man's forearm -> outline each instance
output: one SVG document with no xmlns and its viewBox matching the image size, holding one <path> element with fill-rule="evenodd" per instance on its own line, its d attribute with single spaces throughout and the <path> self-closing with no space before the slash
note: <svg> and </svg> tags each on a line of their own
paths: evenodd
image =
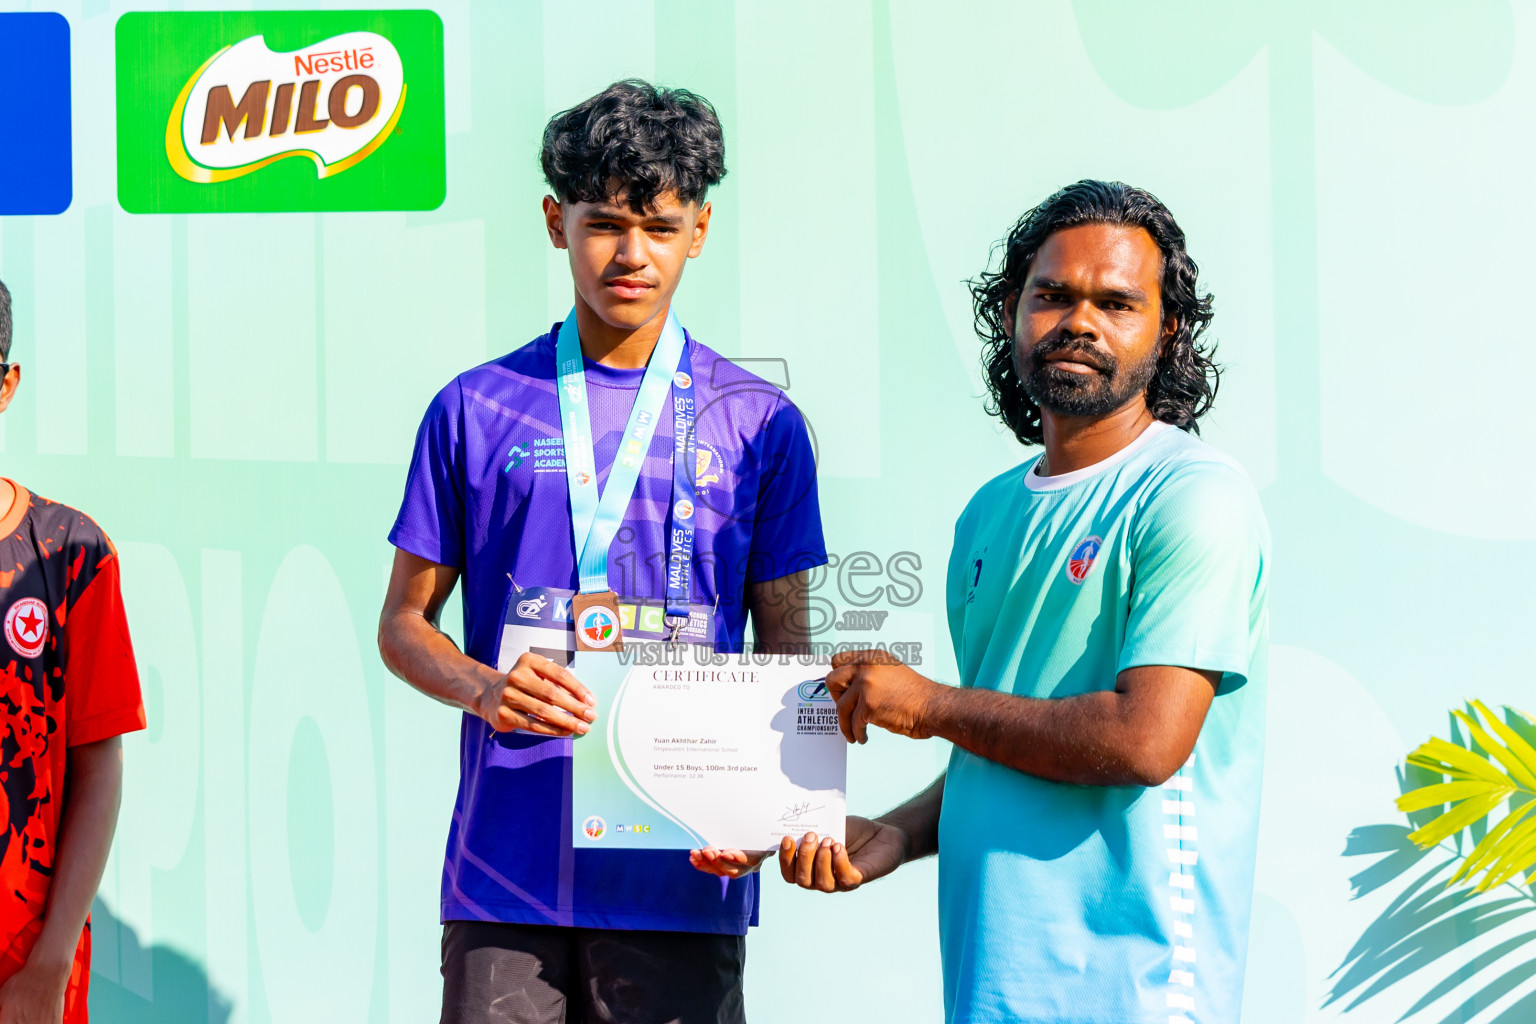
<svg viewBox="0 0 1536 1024">
<path fill-rule="evenodd" d="M 878 817 L 875 821 L 898 828 L 907 836 L 908 846 L 903 863 L 938 854 L 938 832 L 946 775 L 941 774 L 929 787 L 901 805 Z"/>
<path fill-rule="evenodd" d="M 120 738 L 113 738 L 68 750 L 67 789 L 56 848 L 54 865 L 41 933 L 28 962 L 68 972 L 108 858 L 121 800 L 123 763 Z"/>
<path fill-rule="evenodd" d="M 441 702 L 477 715 L 478 702 L 486 689 L 501 680 L 502 674 L 464 654 L 450 638 L 419 614 L 403 611 L 385 617 L 381 622 L 378 641 L 382 659 L 391 672 L 421 692 Z"/>
<path fill-rule="evenodd" d="M 1114 689 L 1061 698 L 1042 699 L 1022 697 L 985 689 L 941 687 L 923 719 L 929 731 L 976 755 L 1032 775 L 1058 782 L 1088 785 L 1137 786 L 1159 785 L 1178 767 L 1149 753 L 1131 701 Z"/>
</svg>

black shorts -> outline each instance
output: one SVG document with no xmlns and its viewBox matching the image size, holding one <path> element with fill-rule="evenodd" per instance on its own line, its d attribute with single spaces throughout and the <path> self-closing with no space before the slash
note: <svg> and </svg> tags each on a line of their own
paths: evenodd
<svg viewBox="0 0 1536 1024">
<path fill-rule="evenodd" d="M 745 937 L 691 932 L 606 930 L 481 922 L 457 921 L 445 923 L 442 942 L 443 1024 L 744 1024 L 743 988 Z"/>
</svg>

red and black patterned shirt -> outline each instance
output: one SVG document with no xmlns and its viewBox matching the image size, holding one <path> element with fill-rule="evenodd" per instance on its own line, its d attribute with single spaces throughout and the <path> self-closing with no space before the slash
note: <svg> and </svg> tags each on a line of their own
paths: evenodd
<svg viewBox="0 0 1536 1024">
<path fill-rule="evenodd" d="M 77 510 L 31 494 L 18 484 L 12 506 L 0 521 L 0 984 L 24 965 L 41 929 L 67 781 L 67 749 L 144 728 L 146 719 L 120 590 L 117 553 L 98 525 Z M 65 1024 L 85 1021 L 91 938 L 88 926 L 81 938 L 67 996 Z"/>
</svg>

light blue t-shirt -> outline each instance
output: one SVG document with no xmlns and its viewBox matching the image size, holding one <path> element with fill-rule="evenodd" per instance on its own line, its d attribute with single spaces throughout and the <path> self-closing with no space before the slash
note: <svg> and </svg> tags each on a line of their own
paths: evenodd
<svg viewBox="0 0 1536 1024">
<path fill-rule="evenodd" d="M 1157 422 L 1128 447 L 1084 471 L 1040 478 L 1032 460 L 984 484 L 959 518 L 947 581 L 948 614 L 962 685 L 1042 699 L 1113 689 L 1118 672 L 1136 666 L 1173 665 L 1224 673 L 1190 761 L 1161 788 L 1065 785 L 1030 776 L 955 747 L 949 765 L 940 826 L 940 923 L 947 1019 L 953 1024 L 1235 1024 L 1240 1013 L 1261 791 L 1266 669 L 1268 529 L 1254 488 L 1237 464 L 1184 431 Z"/>
</svg>

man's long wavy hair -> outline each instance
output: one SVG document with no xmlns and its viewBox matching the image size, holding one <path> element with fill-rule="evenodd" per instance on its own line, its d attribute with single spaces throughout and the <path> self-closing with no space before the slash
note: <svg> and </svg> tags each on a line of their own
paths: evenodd
<svg viewBox="0 0 1536 1024">
<path fill-rule="evenodd" d="M 1159 356 L 1156 371 L 1145 396 L 1154 418 L 1198 433 L 1197 420 L 1211 409 L 1219 383 L 1219 368 L 1214 361 L 1214 345 L 1202 345 L 1200 339 L 1213 317 L 1212 295 L 1199 292 L 1198 267 L 1186 251 L 1185 236 L 1167 208 L 1152 193 L 1117 182 L 1082 180 L 1057 192 L 1025 214 L 992 252 L 1002 251 L 1002 264 L 995 272 L 989 269 L 970 282 L 977 334 L 982 338 L 988 390 L 986 411 L 999 417 L 1023 444 L 1043 443 L 1040 407 L 1025 393 L 1014 359 L 1014 326 L 1006 307 L 1019 296 L 1030 267 L 1044 242 L 1055 232 L 1080 225 L 1100 223 L 1144 228 L 1162 252 L 1161 302 L 1164 319 L 1175 317 L 1176 329 Z"/>
</svg>

